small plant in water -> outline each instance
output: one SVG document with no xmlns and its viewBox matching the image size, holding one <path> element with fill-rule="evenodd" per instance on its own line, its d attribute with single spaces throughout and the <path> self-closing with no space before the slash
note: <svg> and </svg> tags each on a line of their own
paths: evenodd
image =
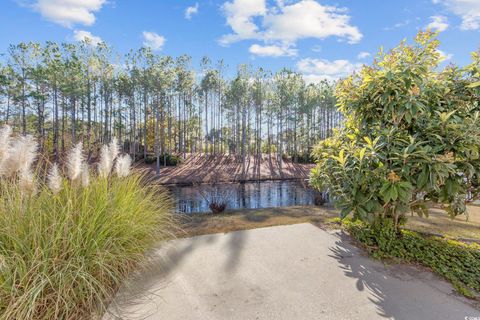
<svg viewBox="0 0 480 320">
<path fill-rule="evenodd" d="M 228 203 L 228 199 L 230 198 L 231 191 L 228 191 L 227 188 L 222 188 L 222 186 L 216 183 L 212 183 L 209 187 L 202 189 L 199 192 L 201 196 L 205 199 L 211 212 L 215 214 L 223 212 L 227 207 Z"/>
<path fill-rule="evenodd" d="M 317 192 L 314 193 L 314 204 L 317 206 L 322 206 L 326 204 L 327 202 L 327 197 L 326 193 L 317 191 Z"/>
<path fill-rule="evenodd" d="M 215 214 L 223 212 L 226 208 L 227 204 L 225 203 L 221 203 L 213 202 L 209 204 L 209 209 L 210 207 L 211 212 Z"/>
<path fill-rule="evenodd" d="M 217 214 L 223 212 L 227 208 L 228 204 L 228 199 L 230 199 L 232 191 L 222 185 L 219 181 L 224 181 L 227 179 L 220 177 L 222 176 L 217 176 L 213 183 L 212 183 L 206 188 L 200 188 L 199 194 L 204 198 L 207 203 L 209 208 L 212 213 Z"/>
</svg>

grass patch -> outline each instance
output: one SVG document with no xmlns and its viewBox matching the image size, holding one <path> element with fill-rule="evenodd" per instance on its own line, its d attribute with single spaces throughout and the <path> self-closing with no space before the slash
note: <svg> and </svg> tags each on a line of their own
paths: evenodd
<svg viewBox="0 0 480 320">
<path fill-rule="evenodd" d="M 437 208 L 431 208 L 429 211 L 429 217 L 409 216 L 405 228 L 414 231 L 422 233 L 426 233 L 442 235 L 446 237 L 457 239 L 469 239 L 480 240 L 480 207 L 471 205 L 467 206 L 468 220 L 466 215 L 461 215 L 451 219 L 444 210 Z"/>
<path fill-rule="evenodd" d="M 480 291 L 480 245 L 476 243 L 468 244 L 434 236 L 425 236 L 410 230 L 402 230 L 400 234 L 395 233 L 391 220 L 378 221 L 372 224 L 346 219 L 341 223 L 358 242 L 362 244 L 373 257 L 381 259 L 392 259 L 397 262 L 406 262 L 418 264 L 429 268 L 452 283 L 459 293 L 470 298 L 478 299 Z"/>
<path fill-rule="evenodd" d="M 330 207 L 298 206 L 296 207 L 288 207 L 253 209 L 232 210 L 219 214 L 195 214 L 182 216 L 181 224 L 184 231 L 179 234 L 181 237 L 205 234 L 226 232 L 279 225 L 283 225 L 309 222 L 317 225 L 322 225 L 329 224 L 336 221 L 339 215 L 338 211 Z M 468 206 L 469 216 L 468 222 L 465 216 L 459 216 L 452 220 L 440 209 L 436 208 L 432 208 L 428 218 L 415 217 L 408 217 L 407 223 L 404 229 L 426 233 L 440 234 L 455 239 L 468 239 L 480 240 L 480 207 L 472 206 Z"/>
<path fill-rule="evenodd" d="M 286 207 L 255 209 L 234 210 L 219 214 L 201 214 L 183 215 L 180 220 L 182 232 L 176 235 L 182 237 L 186 237 L 206 234 L 221 233 L 265 227 L 302 223 L 312 223 L 318 226 L 328 224 L 328 219 L 336 217 L 339 214 L 332 208 L 322 208 L 310 206 L 298 206 L 296 207 Z"/>
<path fill-rule="evenodd" d="M 40 186 L 35 194 L 26 195 L 17 183 L 0 182 L 0 319 L 91 319 L 102 314 L 109 300 L 133 268 L 144 259 L 145 252 L 167 236 L 165 231 L 171 223 L 170 214 L 172 205 L 166 194 L 154 186 L 143 183 L 141 174 L 133 174 L 127 177 L 92 178 L 87 188 L 64 181 L 60 191 L 54 195 L 46 186 Z"/>
</svg>

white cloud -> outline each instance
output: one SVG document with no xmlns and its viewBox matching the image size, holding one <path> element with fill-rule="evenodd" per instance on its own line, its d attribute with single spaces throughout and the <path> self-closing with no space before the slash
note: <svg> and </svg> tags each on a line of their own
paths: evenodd
<svg viewBox="0 0 480 320">
<path fill-rule="evenodd" d="M 462 19 L 461 29 L 466 30 L 475 30 L 480 29 L 480 0 L 433 0 L 433 3 L 441 3 L 447 7 L 447 9 L 456 15 L 460 16 Z"/>
<path fill-rule="evenodd" d="M 234 0 L 231 2 L 225 2 L 222 7 L 227 20 L 227 24 L 231 27 L 233 34 L 224 35 L 220 40 L 221 44 L 226 44 L 237 41 L 247 39 L 256 39 L 260 38 L 257 25 L 253 22 L 253 18 L 257 16 L 262 16 L 266 14 L 267 10 L 265 0 Z"/>
<path fill-rule="evenodd" d="M 144 46 L 152 48 L 154 50 L 161 50 L 166 40 L 164 37 L 154 32 L 144 31 L 143 30 L 143 34 L 144 42 L 143 41 Z"/>
<path fill-rule="evenodd" d="M 405 20 L 397 23 L 392 26 L 385 27 L 384 30 L 389 31 L 395 29 L 401 28 L 406 26 L 410 24 L 411 21 L 408 19 Z"/>
<path fill-rule="evenodd" d="M 189 20 L 193 17 L 192 16 L 198 13 L 199 6 L 198 2 L 193 6 L 187 7 L 185 10 L 185 18 Z"/>
<path fill-rule="evenodd" d="M 447 17 L 443 16 L 431 16 L 430 18 L 431 22 L 425 27 L 439 32 L 441 32 L 445 31 L 448 27 L 449 26 Z"/>
<path fill-rule="evenodd" d="M 362 66 L 362 64 L 354 64 L 347 60 L 335 60 L 331 61 L 324 59 L 305 58 L 297 62 L 297 66 L 300 72 L 311 73 L 333 75 L 347 75 L 351 73 Z"/>
<path fill-rule="evenodd" d="M 95 21 L 95 17 L 94 13 L 100 10 L 107 0 L 37 0 L 32 6 L 34 10 L 38 11 L 44 18 L 68 28 L 72 28 L 75 24 L 92 25 Z"/>
<path fill-rule="evenodd" d="M 440 54 L 440 57 L 442 61 L 450 60 L 453 56 L 453 54 L 447 53 L 441 50 L 437 49 L 436 51 Z"/>
<path fill-rule="evenodd" d="M 73 36 L 74 40 L 79 41 L 87 41 L 96 46 L 97 45 L 101 42 L 102 42 L 102 39 L 100 37 L 92 35 L 89 31 L 81 30 L 75 30 Z"/>
<path fill-rule="evenodd" d="M 333 36 L 345 39 L 350 43 L 356 43 L 360 41 L 362 36 L 358 28 L 349 24 L 350 17 L 344 14 L 344 9 L 331 6 L 323 6 L 317 2 L 312 0 L 303 0 L 291 5 L 285 5 L 278 14 L 270 14 L 265 17 L 263 22 L 265 29 L 264 36 L 266 39 L 293 42 L 303 38 L 312 38 L 323 39 Z"/>
<path fill-rule="evenodd" d="M 350 43 L 360 42 L 362 35 L 358 29 L 350 24 L 350 16 L 345 14 L 345 9 L 332 6 L 324 6 L 313 0 L 301 0 L 294 3 L 282 1 L 277 1 L 277 5 L 267 8 L 265 0 L 232 0 L 232 2 L 225 2 L 222 8 L 226 17 L 227 23 L 231 28 L 233 33 L 225 35 L 220 39 L 220 44 L 228 44 L 237 41 L 249 39 L 263 40 L 267 42 L 276 42 L 284 44 L 293 44 L 298 40 L 306 38 L 324 39 L 333 36 L 346 40 Z"/>
<path fill-rule="evenodd" d="M 357 59 L 365 59 L 371 56 L 372 55 L 368 52 L 361 52 L 357 55 Z"/>
<path fill-rule="evenodd" d="M 249 48 L 249 52 L 256 55 L 261 56 L 265 56 L 277 57 L 284 56 L 296 56 L 298 52 L 298 50 L 290 47 L 288 46 L 266 45 L 264 46 L 256 44 L 254 44 Z"/>
<path fill-rule="evenodd" d="M 332 80 L 337 80 L 341 78 L 345 77 L 358 70 L 363 66 L 359 63 L 353 63 L 347 60 L 337 60 L 329 61 L 331 60 L 321 59 L 306 58 L 297 62 L 297 68 L 300 72 L 304 74 L 304 77 L 308 83 L 308 81 L 318 82 L 318 81 L 323 79 Z"/>
</svg>

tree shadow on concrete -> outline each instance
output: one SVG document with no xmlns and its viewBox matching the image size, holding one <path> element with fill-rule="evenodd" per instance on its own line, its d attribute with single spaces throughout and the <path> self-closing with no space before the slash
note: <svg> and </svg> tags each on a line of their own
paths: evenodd
<svg viewBox="0 0 480 320">
<path fill-rule="evenodd" d="M 391 315 L 383 306 L 387 297 L 386 296 L 382 284 L 382 280 L 372 275 L 372 272 L 369 267 L 361 263 L 361 260 L 355 258 L 359 253 L 347 243 L 348 239 L 346 235 L 342 234 L 340 235 L 341 240 L 336 242 L 336 247 L 330 248 L 332 253 L 331 257 L 335 258 L 346 276 L 356 279 L 356 289 L 359 291 L 363 291 L 366 289 L 370 291 L 373 296 L 368 299 L 377 306 L 378 314 L 384 317 L 391 317 Z"/>
<path fill-rule="evenodd" d="M 225 265 L 225 272 L 234 272 L 237 268 L 240 261 L 243 249 L 244 249 L 247 235 L 247 232 L 243 231 L 237 231 L 228 234 L 229 238 L 227 244 L 227 250 L 229 253 L 227 261 Z"/>
<path fill-rule="evenodd" d="M 117 293 L 115 299 L 110 304 L 105 318 L 108 320 L 127 319 L 144 319 L 154 314 L 159 310 L 154 300 L 162 297 L 157 292 L 161 290 L 170 283 L 168 280 L 168 275 L 181 265 L 187 256 L 200 247 L 211 244 L 217 241 L 218 235 L 213 234 L 193 238 L 188 243 L 178 246 L 171 242 L 164 244 L 160 249 L 150 253 L 148 256 L 148 261 L 137 269 L 122 286 Z M 145 309 L 145 305 L 150 306 Z"/>
<path fill-rule="evenodd" d="M 176 245 L 172 242 L 164 244 L 160 249 L 150 254 L 148 262 L 134 273 L 123 285 L 117 294 L 115 299 L 109 306 L 105 319 L 111 320 L 115 319 L 144 319 L 154 314 L 158 311 L 158 307 L 154 300 L 161 298 L 160 291 L 171 283 L 168 276 L 180 266 L 193 251 L 203 246 L 207 246 L 214 243 L 218 240 L 219 234 L 210 234 L 183 240 L 187 242 Z M 247 233 L 239 231 L 227 234 L 224 254 L 226 258 L 224 269 L 225 273 L 233 275 L 240 262 L 246 239 Z"/>
<path fill-rule="evenodd" d="M 363 255 L 359 249 L 350 244 L 351 238 L 342 232 L 336 234 L 339 238 L 335 247 L 330 248 L 332 253 L 331 257 L 337 260 L 339 266 L 347 277 L 356 279 L 356 289 L 361 292 L 367 290 L 369 299 L 376 307 L 378 315 L 382 317 L 399 320 L 424 319 L 458 319 L 466 316 L 461 314 L 462 304 L 467 307 L 466 302 L 463 298 L 452 296 L 452 286 L 431 273 L 411 265 L 395 264 L 388 267 Z M 457 310 L 452 309 L 449 303 L 456 304 Z"/>
</svg>

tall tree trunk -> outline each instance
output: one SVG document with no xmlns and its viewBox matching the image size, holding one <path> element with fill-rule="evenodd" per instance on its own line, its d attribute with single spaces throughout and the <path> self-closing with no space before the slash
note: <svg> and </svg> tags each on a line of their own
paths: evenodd
<svg viewBox="0 0 480 320">
<path fill-rule="evenodd" d="M 205 92 L 205 126 L 206 130 L 205 137 L 205 146 L 206 150 L 205 151 L 205 155 L 208 156 L 209 152 L 209 147 L 208 134 L 209 136 L 208 127 L 208 92 Z"/>
<path fill-rule="evenodd" d="M 5 123 L 8 124 L 9 124 L 10 108 L 10 94 L 8 91 L 7 96 L 7 105 L 5 119 Z"/>
<path fill-rule="evenodd" d="M 27 131 L 26 116 L 26 87 L 25 89 L 26 84 L 25 73 L 26 73 L 24 68 L 23 67 L 21 72 L 22 74 L 22 101 L 21 105 L 22 111 L 22 135 L 26 135 Z"/>
<path fill-rule="evenodd" d="M 87 138 L 87 142 L 88 158 L 90 158 L 92 153 L 91 138 L 91 88 L 90 79 L 88 73 L 87 75 Z"/>
<path fill-rule="evenodd" d="M 157 96 L 157 102 L 155 106 L 156 107 L 155 112 L 155 144 L 156 164 L 156 174 L 159 175 L 160 171 L 160 159 L 159 132 L 159 125 L 160 117 L 159 110 L 160 106 L 159 105 L 159 100 Z"/>
<path fill-rule="evenodd" d="M 144 88 L 143 99 L 144 99 L 143 104 L 144 102 L 144 115 L 143 134 L 143 148 L 144 162 L 146 162 L 147 154 L 147 132 L 148 108 L 147 104 L 148 100 L 147 95 L 147 90 L 148 89 Z"/>
<path fill-rule="evenodd" d="M 75 97 L 71 97 L 71 139 L 72 145 L 75 145 L 76 143 L 76 101 Z"/>
<path fill-rule="evenodd" d="M 242 155 L 242 175 L 244 180 L 246 177 L 245 167 L 245 163 L 246 157 L 245 159 L 246 147 L 246 116 L 247 116 L 246 112 L 246 108 L 244 103 L 242 103 L 242 145 L 241 149 Z"/>
<path fill-rule="evenodd" d="M 59 160 L 58 144 L 59 128 L 59 120 L 58 99 L 58 91 L 55 83 L 53 88 L 54 98 L 53 100 L 54 104 L 54 108 L 53 139 L 53 151 L 55 159 L 55 162 Z"/>
</svg>

